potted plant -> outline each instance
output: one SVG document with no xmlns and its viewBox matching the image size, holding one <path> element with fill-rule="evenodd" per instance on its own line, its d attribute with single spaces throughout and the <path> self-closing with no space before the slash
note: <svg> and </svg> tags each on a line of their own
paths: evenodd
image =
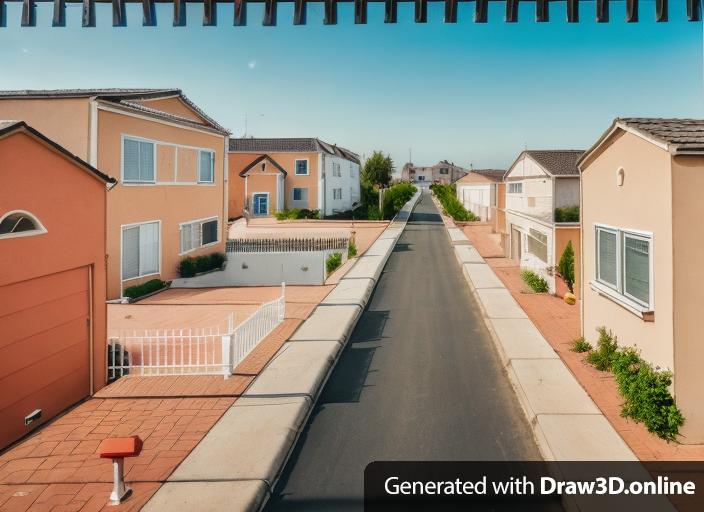
<svg viewBox="0 0 704 512">
<path fill-rule="evenodd" d="M 564 281 L 569 291 L 564 295 L 563 299 L 567 304 L 574 305 L 576 302 L 576 298 L 573 287 L 574 283 L 574 250 L 571 240 L 569 240 L 564 250 L 556 269 L 558 274 Z"/>
</svg>

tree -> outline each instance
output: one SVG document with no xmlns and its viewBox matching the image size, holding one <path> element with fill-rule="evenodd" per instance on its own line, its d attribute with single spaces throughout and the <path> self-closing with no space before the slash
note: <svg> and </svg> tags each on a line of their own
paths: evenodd
<svg viewBox="0 0 704 512">
<path fill-rule="evenodd" d="M 374 151 L 371 156 L 367 159 L 361 172 L 361 177 L 363 181 L 371 185 L 386 187 L 389 185 L 394 169 L 393 161 L 389 155 L 385 155 L 380 151 Z"/>
<path fill-rule="evenodd" d="M 570 292 L 574 294 L 573 286 L 575 277 L 574 276 L 574 249 L 571 240 L 570 240 L 564 250 L 557 267 L 558 272 L 565 282 Z"/>
</svg>

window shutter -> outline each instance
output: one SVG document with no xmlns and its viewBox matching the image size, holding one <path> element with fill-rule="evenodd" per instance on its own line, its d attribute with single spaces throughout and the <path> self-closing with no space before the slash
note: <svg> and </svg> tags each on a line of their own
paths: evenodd
<svg viewBox="0 0 704 512">
<path fill-rule="evenodd" d="M 140 275 L 152 274 L 158 272 L 159 262 L 159 232 L 158 223 L 140 224 L 139 249 L 139 271 Z"/>
<path fill-rule="evenodd" d="M 139 152 L 139 142 L 131 139 L 123 139 L 123 179 L 128 182 L 137 181 L 140 179 L 139 172 L 140 163 Z"/>
<path fill-rule="evenodd" d="M 130 228 L 124 228 L 122 232 L 122 279 L 131 279 L 139 276 L 139 240 L 140 229 L 138 225 Z"/>
</svg>

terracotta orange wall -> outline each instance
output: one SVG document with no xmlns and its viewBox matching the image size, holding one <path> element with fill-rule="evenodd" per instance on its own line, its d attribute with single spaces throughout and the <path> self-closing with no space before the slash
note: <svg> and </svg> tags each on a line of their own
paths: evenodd
<svg viewBox="0 0 704 512">
<path fill-rule="evenodd" d="M 671 161 L 669 153 L 634 135 L 623 132 L 582 165 L 582 275 L 585 284 L 582 288 L 583 302 L 583 335 L 594 342 L 597 327 L 604 326 L 614 332 L 620 345 L 636 345 L 642 352 L 643 358 L 662 368 L 674 369 L 673 338 L 673 284 L 672 195 Z M 596 223 L 627 229 L 646 231 L 653 234 L 652 256 L 653 260 L 653 289 L 655 297 L 655 322 L 647 322 L 612 300 L 598 294 L 588 283 L 595 279 L 595 238 L 594 227 Z M 617 185 L 617 170 L 624 167 L 625 177 L 622 187 Z"/>
<path fill-rule="evenodd" d="M 250 207 L 250 214 L 254 216 L 253 209 L 253 202 L 252 198 L 254 193 L 269 193 L 269 215 L 273 215 L 277 210 L 277 186 L 279 173 L 270 171 L 265 173 L 255 172 L 253 171 L 246 180 L 247 186 L 247 197 Z"/>
<path fill-rule="evenodd" d="M 574 289 L 574 294 L 578 297 L 580 296 L 581 282 L 581 239 L 579 227 L 566 227 L 562 228 L 555 228 L 555 263 L 559 262 L 567 245 L 568 241 L 572 242 L 574 253 L 575 278 Z"/>
<path fill-rule="evenodd" d="M 266 153 L 288 172 L 284 182 L 284 208 L 290 207 L 293 195 L 293 188 L 308 188 L 308 209 L 318 209 L 318 153 L 279 153 L 267 152 Z M 264 153 L 252 153 L 230 152 L 228 156 L 229 174 L 230 178 L 229 187 L 229 217 L 241 216 L 241 211 L 244 200 L 244 179 L 238 174 L 249 164 Z M 309 162 L 309 176 L 295 176 L 294 160 L 306 158 Z M 249 186 L 247 192 L 251 195 L 253 189 Z M 269 211 L 273 213 L 271 205 Z"/>
<path fill-rule="evenodd" d="M 22 120 L 82 159 L 88 161 L 88 138 L 90 119 L 89 99 L 85 98 L 70 98 L 68 99 L 0 99 L 0 119 Z"/>
<path fill-rule="evenodd" d="M 199 123 L 203 123 L 203 119 L 192 111 L 186 104 L 177 97 L 172 98 L 148 100 L 143 100 L 136 102 L 150 108 L 152 108 L 192 120 Z"/>
<path fill-rule="evenodd" d="M 0 239 L 0 288 L 19 290 L 18 283 L 49 274 L 57 276 L 56 288 L 51 290 L 32 290 L 32 296 L 23 298 L 29 303 L 38 304 L 37 294 L 48 301 L 54 291 L 66 292 L 60 283 L 61 273 L 75 268 L 88 275 L 87 267 L 92 269 L 93 276 L 92 327 L 94 357 L 94 390 L 104 387 L 106 359 L 105 246 L 106 189 L 104 184 L 64 157 L 25 133 L 16 133 L 0 139 L 0 215 L 13 210 L 24 210 L 33 213 L 48 231 L 42 235 Z M 37 397 L 43 408 L 43 418 L 39 424 L 60 411 L 60 405 L 66 406 L 66 394 L 70 393 L 58 383 L 38 391 Z M 64 368 L 73 361 L 46 357 L 43 363 L 47 371 L 34 378 L 50 377 L 58 371 L 45 365 L 60 365 Z M 62 315 L 61 302 L 51 310 L 51 315 Z M 88 358 L 80 366 L 88 375 Z M 34 353 L 43 348 L 32 346 L 27 349 Z M 21 297 L 14 296 L 12 305 L 16 306 Z M 0 364 L 11 362 L 0 358 Z M 3 344 L 0 335 L 0 353 Z M 5 388 L 2 393 L 11 392 Z"/>
<path fill-rule="evenodd" d="M 223 166 L 225 138 L 221 135 L 206 133 L 100 110 L 98 118 L 98 168 L 121 181 L 121 141 L 123 135 L 136 136 L 166 144 L 157 146 L 157 180 L 163 180 L 154 185 L 127 185 L 120 183 L 110 192 L 107 220 L 108 286 L 108 299 L 119 298 L 122 290 L 126 287 L 155 278 L 170 280 L 177 277 L 177 265 L 182 258 L 180 254 L 180 223 L 211 217 L 218 217 L 220 223 L 219 244 L 188 252 L 191 256 L 224 250 L 227 228 L 227 214 Z M 161 274 L 121 282 L 121 226 L 134 223 L 161 220 Z M 215 153 L 215 183 L 211 185 L 196 184 L 197 174 L 197 152 L 194 148 L 212 149 Z M 173 161 L 178 161 L 177 176 L 173 165 Z M 175 148 L 168 143 L 179 145 L 177 158 Z"/>
<path fill-rule="evenodd" d="M 700 299 L 704 285 L 704 267 L 699 257 L 704 249 L 704 244 L 698 224 L 704 216 L 704 204 L 700 194 L 704 186 L 704 156 L 677 156 L 672 160 L 672 209 L 674 259 L 673 263 L 674 281 L 674 384 L 676 400 L 686 419 L 683 429 L 683 443 L 704 443 L 704 409 L 701 390 L 704 385 L 704 347 L 702 343 L 701 326 L 702 308 Z"/>
</svg>

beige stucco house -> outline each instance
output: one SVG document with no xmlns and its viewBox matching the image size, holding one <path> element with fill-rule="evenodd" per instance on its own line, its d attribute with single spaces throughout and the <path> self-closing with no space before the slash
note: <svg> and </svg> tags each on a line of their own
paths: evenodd
<svg viewBox="0 0 704 512">
<path fill-rule="evenodd" d="M 700 300 L 704 282 L 704 267 L 698 257 L 704 246 L 699 226 L 704 218 L 704 202 L 700 196 L 704 185 L 704 120 L 674 119 L 616 119 L 609 129 L 578 163 L 582 178 L 581 196 L 582 212 L 582 260 L 585 285 L 582 289 L 583 334 L 593 340 L 597 327 L 604 326 L 617 336 L 619 344 L 636 346 L 644 359 L 661 368 L 674 371 L 673 393 L 686 420 L 680 441 L 684 443 L 704 443 L 704 406 L 701 399 L 704 382 L 704 348 L 701 331 L 702 306 Z"/>
<path fill-rule="evenodd" d="M 466 208 L 479 217 L 481 221 L 493 221 L 496 216 L 496 212 L 498 205 L 498 200 L 499 186 L 502 181 L 506 170 L 484 169 L 472 169 L 470 173 L 461 178 L 455 183 L 457 198 Z"/>
<path fill-rule="evenodd" d="M 227 224 L 227 169 L 226 152 L 228 132 L 204 113 L 177 89 L 95 89 L 86 90 L 0 91 L 0 118 L 24 120 L 94 167 L 119 180 L 107 200 L 106 230 L 107 299 L 120 298 L 125 288 L 155 278 L 169 280 L 177 276 L 177 266 L 182 257 L 224 250 Z"/>
<path fill-rule="evenodd" d="M 453 183 L 468 174 L 471 171 L 446 160 L 442 160 L 432 166 L 417 166 L 410 162 L 406 163 L 403 167 L 401 173 L 401 179 L 405 181 L 409 181 L 421 184 L 427 183 L 428 184 L 438 183 L 445 184 Z"/>
</svg>

